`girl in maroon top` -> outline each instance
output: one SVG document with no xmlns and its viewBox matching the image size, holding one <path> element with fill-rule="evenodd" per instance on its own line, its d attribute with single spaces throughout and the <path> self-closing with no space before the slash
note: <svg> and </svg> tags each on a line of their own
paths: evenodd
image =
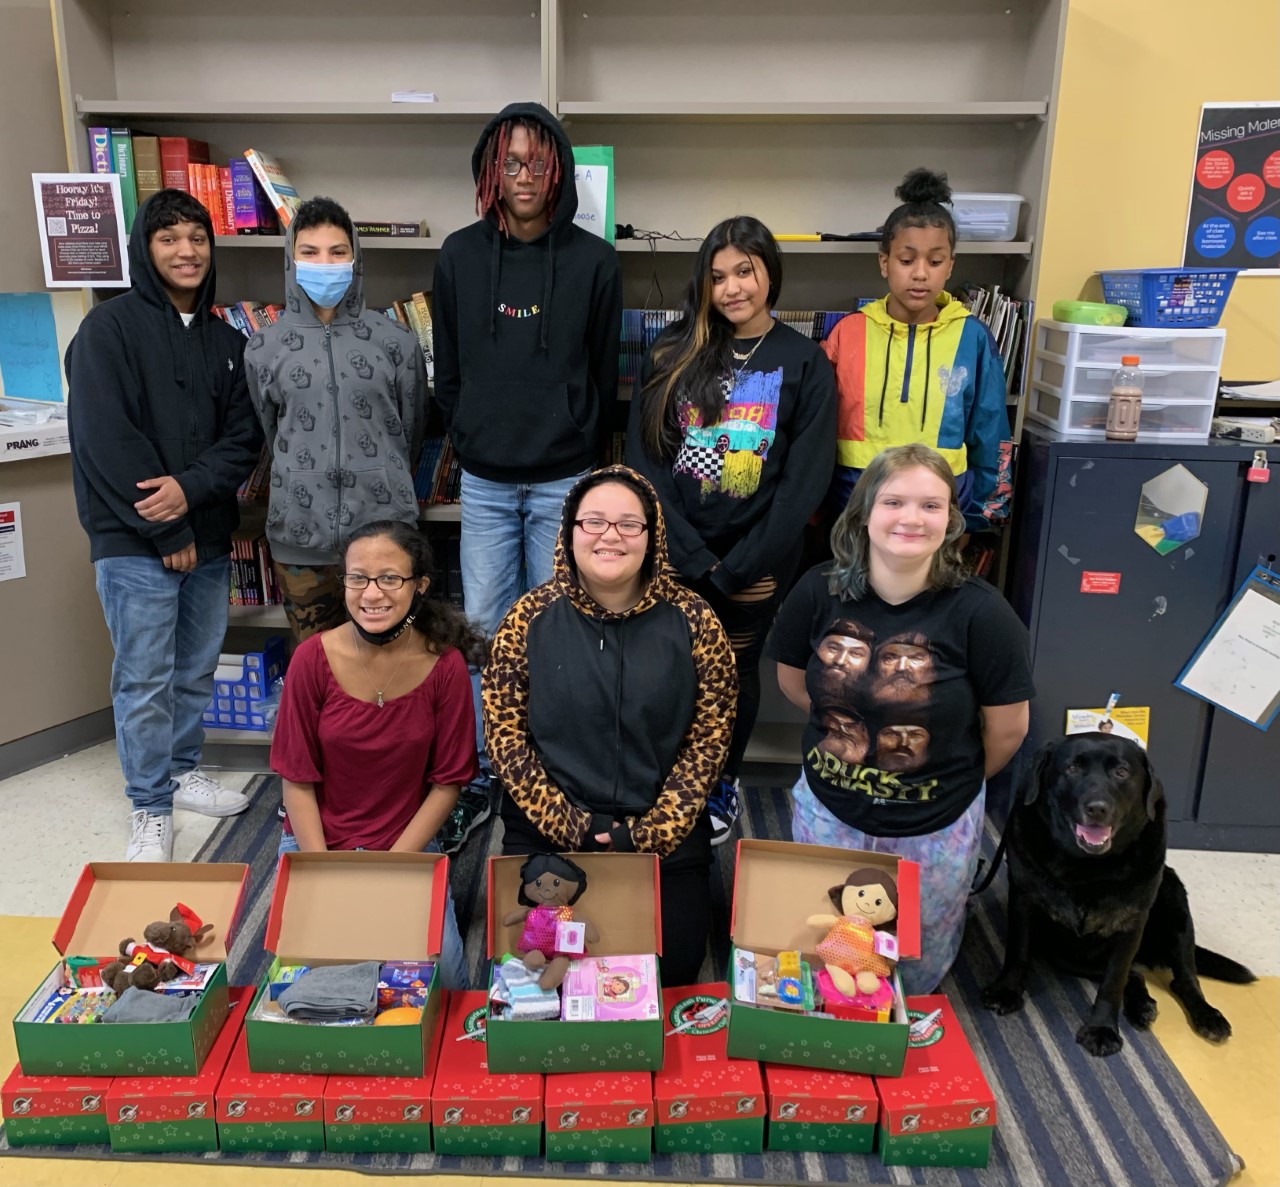
<svg viewBox="0 0 1280 1187">
<path fill-rule="evenodd" d="M 411 525 L 382 520 L 359 529 L 348 540 L 341 563 L 348 623 L 304 640 L 293 655 L 285 683 L 271 751 L 271 766 L 282 778 L 286 819 L 279 852 L 365 849 L 399 851 L 426 851 L 458 799 L 460 787 L 476 777 L 475 720 L 467 663 L 482 661 L 484 642 L 455 607 L 427 597 L 432 560 L 427 540 Z M 442 971 L 446 987 L 465 987 L 465 969 L 451 901 L 447 906 Z"/>
</svg>

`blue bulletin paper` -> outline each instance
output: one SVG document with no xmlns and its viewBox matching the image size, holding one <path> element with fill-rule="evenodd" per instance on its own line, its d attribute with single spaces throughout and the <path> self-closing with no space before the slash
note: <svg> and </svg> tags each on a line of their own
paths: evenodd
<svg viewBox="0 0 1280 1187">
<path fill-rule="evenodd" d="M 3 379 L 4 394 L 11 397 L 46 402 L 63 402 L 63 394 L 58 342 L 51 296 L 46 293 L 0 293 L 0 375 Z"/>
</svg>

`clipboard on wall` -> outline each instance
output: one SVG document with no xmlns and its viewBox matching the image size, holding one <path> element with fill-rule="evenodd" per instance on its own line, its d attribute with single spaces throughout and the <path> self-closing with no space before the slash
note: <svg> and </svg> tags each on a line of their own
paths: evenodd
<svg viewBox="0 0 1280 1187">
<path fill-rule="evenodd" d="M 1262 730 L 1267 730 L 1280 712 L 1280 575 L 1263 565 L 1257 566 L 1237 591 L 1224 612 L 1175 681 L 1175 686 Z"/>
</svg>

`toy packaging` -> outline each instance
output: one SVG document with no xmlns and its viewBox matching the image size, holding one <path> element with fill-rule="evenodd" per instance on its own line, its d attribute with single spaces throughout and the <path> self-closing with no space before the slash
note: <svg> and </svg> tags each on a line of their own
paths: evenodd
<svg viewBox="0 0 1280 1187">
<path fill-rule="evenodd" d="M 733 1057 L 867 1074 L 894 1075 L 901 1070 L 907 1037 L 907 1018 L 895 966 L 899 960 L 916 958 L 919 951 L 919 870 L 917 864 L 888 855 L 787 842 L 745 839 L 738 843 L 731 928 L 729 1052 Z"/>
<path fill-rule="evenodd" d="M 70 1076 L 28 1076 L 16 1064 L 0 1089 L 0 1112 L 3 1116 L 5 1137 L 11 1146 L 28 1145 L 106 1144 L 108 1140 L 106 1113 L 106 1094 L 114 1080 L 110 1077 Z"/>
<path fill-rule="evenodd" d="M 452 993 L 431 1093 L 434 1150 L 438 1153 L 465 1156 L 513 1156 L 536 1157 L 541 1153 L 543 1128 L 543 1075 L 530 1073 L 494 1073 L 488 1069 L 484 1037 L 487 1018 L 486 996 L 483 992 Z"/>
<path fill-rule="evenodd" d="M 227 1016 L 226 954 L 233 940 L 249 869 L 243 864 L 124 863 L 102 862 L 85 865 L 54 935 L 54 947 L 64 955 L 14 1017 L 14 1032 L 20 1062 L 26 1074 L 63 1076 L 196 1075 Z M 111 1026 L 109 1042 L 101 1036 L 105 1026 Z"/>
<path fill-rule="evenodd" d="M 660 1153 L 760 1153 L 763 1149 L 766 1102 L 760 1066 L 756 1061 L 730 1058 L 727 1053 L 728 987 L 723 982 L 664 990 L 665 1053 L 662 1069 L 654 1075 L 655 1149 Z"/>
<path fill-rule="evenodd" d="M 657 959 L 661 952 L 660 905 L 657 856 L 651 854 L 591 853 L 552 862 L 515 856 L 490 858 L 488 885 L 488 949 L 495 962 L 489 986 L 490 1010 L 486 1028 L 488 1066 L 492 1072 L 551 1072 L 653 1070 L 661 1066 L 663 1031 L 659 1002 L 661 990 Z M 535 916 L 539 899 L 548 909 L 572 911 L 572 919 Z M 575 955 L 579 923 L 584 951 Z M 517 911 L 504 909 L 519 902 Z"/>
<path fill-rule="evenodd" d="M 449 861 L 440 854 L 337 851 L 286 854 L 281 857 L 267 922 L 265 945 L 276 957 L 258 989 L 246 1025 L 249 1065 L 256 1072 L 420 1078 L 429 1073 L 429 1050 L 440 1007 L 437 961 L 441 946 Z"/>
<path fill-rule="evenodd" d="M 647 1162 L 651 1160 L 654 1130 L 652 1076 L 646 1073 L 620 1072 L 608 1077 L 587 1073 L 547 1075 L 545 1083 L 546 1160 L 553 1161 Z"/>
<path fill-rule="evenodd" d="M 769 1063 L 763 1066 L 768 1108 L 766 1147 L 771 1150 L 855 1153 L 863 1154 L 871 1152 L 875 1140 L 879 1103 L 872 1077 L 864 1074 L 831 1071 Z"/>
<path fill-rule="evenodd" d="M 874 1079 L 881 1105 L 878 1141 L 881 1158 L 886 1165 L 986 1167 L 997 1114 L 995 1098 L 949 1002 L 943 994 L 907 998 L 912 1030 L 901 1077 Z"/>
</svg>

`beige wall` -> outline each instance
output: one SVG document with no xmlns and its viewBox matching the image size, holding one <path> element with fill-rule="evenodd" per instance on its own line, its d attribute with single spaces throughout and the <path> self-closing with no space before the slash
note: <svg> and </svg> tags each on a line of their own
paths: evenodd
<svg viewBox="0 0 1280 1187">
<path fill-rule="evenodd" d="M 4 641 L 0 672 L 0 745 L 109 707 L 110 646 L 95 592 L 86 539 L 76 518 L 68 456 L 0 464 L 0 501 L 20 501 L 22 510 L 27 578 L 0 583 L 0 624 Z M 45 286 L 36 234 L 30 172 L 65 170 L 66 155 L 58 93 L 51 18 L 47 0 L 0 0 L 0 109 L 8 114 L 0 125 L 0 225 L 5 231 L 5 250 L 0 256 L 0 291 L 39 291 Z"/>
<path fill-rule="evenodd" d="M 1275 0 L 1236 0 L 1216 7 L 1201 0 L 1071 0 L 1036 296 L 1040 316 L 1048 316 L 1053 300 L 1081 297 L 1099 299 L 1100 286 L 1092 271 L 1099 268 L 1157 267 L 1181 262 L 1201 102 L 1280 100 L 1280 4 Z M 1223 376 L 1235 380 L 1280 378 L 1280 277 L 1239 277 L 1222 323 L 1228 331 Z"/>
</svg>

